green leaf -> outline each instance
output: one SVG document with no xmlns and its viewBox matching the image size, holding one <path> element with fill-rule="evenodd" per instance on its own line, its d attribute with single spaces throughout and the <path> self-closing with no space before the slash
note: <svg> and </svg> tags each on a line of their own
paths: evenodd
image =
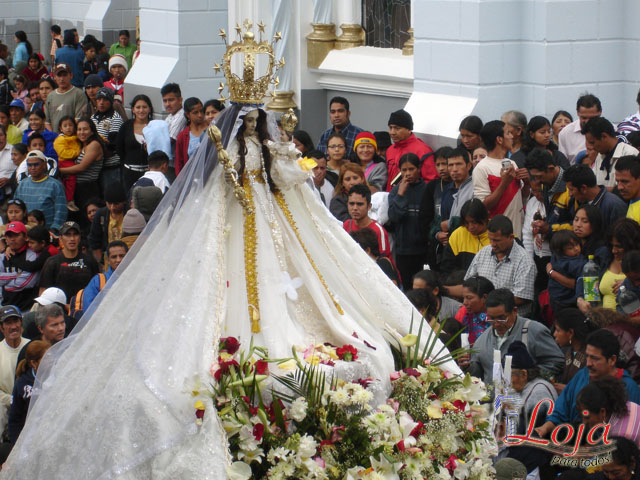
<svg viewBox="0 0 640 480">
<path fill-rule="evenodd" d="M 281 407 L 275 395 L 273 397 L 273 403 L 272 403 L 276 425 L 280 428 L 282 432 L 286 432 L 286 427 Z"/>
</svg>

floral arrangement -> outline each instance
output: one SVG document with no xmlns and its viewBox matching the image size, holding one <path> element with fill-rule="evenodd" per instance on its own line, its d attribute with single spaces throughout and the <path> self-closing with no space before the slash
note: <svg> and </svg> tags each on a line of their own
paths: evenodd
<svg viewBox="0 0 640 480">
<path fill-rule="evenodd" d="M 480 480 L 492 478 L 494 473 L 490 456 L 495 453 L 495 442 L 490 432 L 488 406 L 479 403 L 486 395 L 484 384 L 473 377 L 456 378 L 429 361 L 413 362 L 393 374 L 391 379 L 392 391 L 386 403 L 372 407 L 373 393 L 368 390 L 371 378 L 348 383 L 326 375 L 326 366 L 336 361 L 357 361 L 358 350 L 349 345 L 337 348 L 326 345 L 317 345 L 301 351 L 301 359 L 294 348 L 292 358 L 271 360 L 264 349 L 251 345 L 245 353 L 235 338 L 225 338 L 220 341 L 219 358 L 209 371 L 214 381 L 208 393 L 212 397 L 226 435 L 233 463 L 227 469 L 230 480 L 264 479 L 391 480 L 435 479 Z M 201 424 L 205 414 L 203 382 L 197 382 L 189 390 L 196 399 L 194 405 L 197 424 Z"/>
</svg>

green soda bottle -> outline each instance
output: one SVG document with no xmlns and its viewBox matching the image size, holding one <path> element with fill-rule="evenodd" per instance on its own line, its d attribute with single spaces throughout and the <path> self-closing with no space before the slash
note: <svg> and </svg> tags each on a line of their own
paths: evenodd
<svg viewBox="0 0 640 480">
<path fill-rule="evenodd" d="M 584 265 L 582 273 L 583 281 L 583 298 L 595 306 L 599 304 L 601 300 L 601 297 L 599 287 L 599 268 L 594 261 L 594 255 L 588 255 L 588 262 Z"/>
</svg>

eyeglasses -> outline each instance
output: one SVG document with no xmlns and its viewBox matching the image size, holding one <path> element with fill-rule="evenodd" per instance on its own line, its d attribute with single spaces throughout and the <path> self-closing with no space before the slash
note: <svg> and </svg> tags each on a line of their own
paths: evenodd
<svg viewBox="0 0 640 480">
<path fill-rule="evenodd" d="M 42 162 L 32 163 L 27 162 L 27 167 L 29 168 L 33 167 L 34 168 L 39 166 L 43 163 Z"/>
<path fill-rule="evenodd" d="M 507 317 L 491 317 L 487 316 L 486 318 L 487 322 L 504 323 L 505 323 L 510 319 Z"/>
<path fill-rule="evenodd" d="M 15 204 L 16 205 L 25 205 L 25 203 L 20 199 L 13 199 L 11 200 L 10 200 L 6 203 L 9 205 Z"/>
<path fill-rule="evenodd" d="M 342 149 L 346 148 L 345 145 L 331 145 L 326 148 L 330 149 Z"/>
</svg>

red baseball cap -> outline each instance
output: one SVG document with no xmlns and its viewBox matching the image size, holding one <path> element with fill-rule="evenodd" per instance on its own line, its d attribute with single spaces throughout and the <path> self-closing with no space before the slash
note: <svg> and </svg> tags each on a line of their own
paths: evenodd
<svg viewBox="0 0 640 480">
<path fill-rule="evenodd" d="M 17 221 L 11 223 L 7 225 L 5 233 L 6 232 L 7 233 L 11 232 L 16 234 L 25 233 L 26 235 L 26 228 L 24 224 L 21 222 Z"/>
</svg>

